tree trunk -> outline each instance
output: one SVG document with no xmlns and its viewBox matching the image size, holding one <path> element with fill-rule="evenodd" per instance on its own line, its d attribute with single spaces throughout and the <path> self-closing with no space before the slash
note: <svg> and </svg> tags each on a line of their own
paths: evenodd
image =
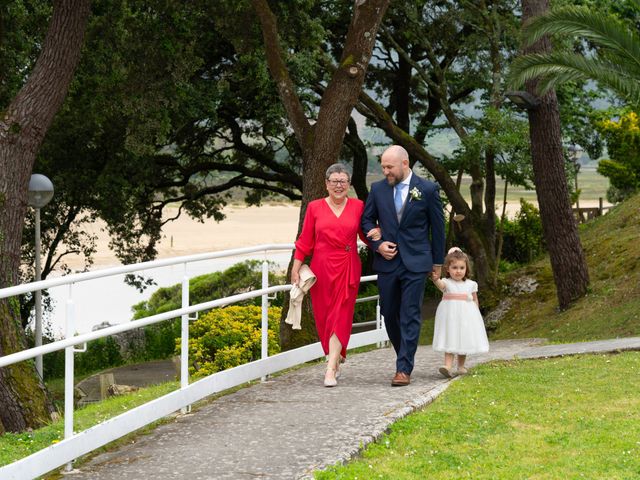
<svg viewBox="0 0 640 480">
<path fill-rule="evenodd" d="M 345 138 L 345 145 L 351 150 L 353 161 L 352 160 L 353 170 L 351 183 L 359 199 L 366 202 L 368 195 L 368 188 L 366 182 L 366 178 L 368 167 L 368 156 L 366 147 L 358 133 L 357 126 L 355 121 L 352 117 L 349 122 L 348 132 Z"/>
<path fill-rule="evenodd" d="M 393 81 L 393 88 L 391 102 L 395 111 L 395 119 L 398 126 L 408 133 L 411 132 L 410 117 L 410 108 L 411 94 L 410 90 L 412 73 L 412 66 L 408 63 L 402 55 L 398 60 L 398 72 Z"/>
<path fill-rule="evenodd" d="M 314 125 L 305 117 L 303 108 L 285 62 L 279 39 L 276 19 L 266 0 L 253 0 L 253 6 L 261 24 L 268 66 L 303 154 L 303 191 L 298 233 L 301 229 L 306 207 L 310 201 L 326 196 L 324 177 L 327 168 L 338 160 L 348 123 L 362 87 L 366 71 L 375 43 L 378 29 L 391 0 L 359 0 L 354 2 L 354 9 L 341 59 L 321 99 L 317 121 Z M 289 349 L 308 342 L 303 338 L 316 330 L 307 302 L 303 310 L 303 330 L 296 334 L 284 322 L 287 308 L 283 309 L 280 338 L 281 349 Z"/>
<path fill-rule="evenodd" d="M 0 288 L 17 284 L 22 230 L 27 206 L 28 184 L 38 150 L 53 119 L 63 102 L 80 56 L 84 33 L 90 9 L 90 0 L 60 0 L 54 3 L 53 13 L 41 53 L 26 83 L 5 111 L 0 121 Z M 32 362 L 24 362 L 0 370 L 0 430 L 15 432 L 38 427 L 48 420 L 52 407 L 41 381 L 37 376 Z M 21 328 L 17 300 L 13 299 L 0 300 L 0 355 L 6 355 L 25 348 L 24 332 Z"/>
<path fill-rule="evenodd" d="M 549 252 L 560 309 L 566 309 L 572 302 L 585 295 L 589 282 L 589 276 L 586 261 L 579 237 L 575 220 L 572 212 L 568 186 L 564 168 L 564 159 L 561 141 L 561 130 L 556 92 L 552 90 L 540 98 L 539 107 L 528 111 L 529 116 L 533 170 L 544 235 Z M 548 0 L 522 0 L 523 23 L 546 12 L 548 8 Z M 549 38 L 544 38 L 523 53 L 545 53 L 551 50 Z M 529 93 L 536 95 L 536 82 L 528 82 L 526 88 Z"/>
</svg>

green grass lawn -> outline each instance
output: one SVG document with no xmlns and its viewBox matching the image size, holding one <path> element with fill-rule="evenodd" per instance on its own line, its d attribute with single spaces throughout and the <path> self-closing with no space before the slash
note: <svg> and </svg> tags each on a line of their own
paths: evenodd
<svg viewBox="0 0 640 480">
<path fill-rule="evenodd" d="M 640 479 L 640 352 L 628 352 L 617 355 L 588 355 L 556 359 L 501 362 L 478 366 L 467 376 L 457 381 L 430 406 L 394 424 L 386 435 L 367 447 L 360 458 L 344 466 L 337 466 L 316 474 L 316 479 L 477 479 Z"/>
<path fill-rule="evenodd" d="M 74 415 L 74 430 L 81 431 L 105 421 L 133 408 L 165 395 L 179 388 L 178 382 L 168 382 L 163 384 L 142 389 L 131 394 L 110 398 L 98 403 L 90 405 L 76 411 Z M 17 434 L 11 433 L 6 433 L 0 436 L 0 466 L 7 464 L 29 455 L 60 441 L 64 438 L 64 418 L 47 426 L 34 431 Z"/>
</svg>

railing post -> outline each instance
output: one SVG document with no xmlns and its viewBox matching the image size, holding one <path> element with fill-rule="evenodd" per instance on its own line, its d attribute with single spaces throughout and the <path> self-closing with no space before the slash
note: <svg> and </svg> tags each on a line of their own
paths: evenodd
<svg viewBox="0 0 640 480">
<path fill-rule="evenodd" d="M 383 329 L 382 328 L 382 322 L 380 310 L 380 304 L 379 297 L 376 304 L 376 328 L 379 330 Z M 377 342 L 377 348 L 382 348 L 383 344 L 383 342 Z"/>
<path fill-rule="evenodd" d="M 74 346 L 65 347 L 65 385 L 64 389 L 65 393 L 64 400 L 64 438 L 68 439 L 74 436 Z M 66 307 L 66 330 L 65 335 L 67 339 L 72 338 L 75 334 L 75 312 L 72 288 L 74 284 L 69 284 L 69 296 Z M 66 464 L 65 470 L 68 472 L 73 469 L 72 462 Z"/>
<path fill-rule="evenodd" d="M 180 377 L 181 389 L 185 388 L 189 385 L 188 370 L 188 357 L 189 353 L 188 349 L 189 341 L 189 314 L 181 315 L 181 354 Z M 182 308 L 186 308 L 190 306 L 189 291 L 189 278 L 187 275 L 187 265 L 185 262 L 184 267 L 184 273 L 182 281 Z M 191 405 L 188 405 L 180 410 L 183 415 L 191 411 Z"/>
<path fill-rule="evenodd" d="M 264 294 L 262 297 L 262 316 L 261 339 L 262 340 L 261 347 L 261 358 L 265 360 L 268 356 L 268 295 Z M 269 285 L 268 272 L 269 274 L 268 263 L 265 259 L 262 264 L 262 289 L 267 289 Z M 267 380 L 268 376 L 263 376 L 261 379 L 263 382 Z"/>
</svg>

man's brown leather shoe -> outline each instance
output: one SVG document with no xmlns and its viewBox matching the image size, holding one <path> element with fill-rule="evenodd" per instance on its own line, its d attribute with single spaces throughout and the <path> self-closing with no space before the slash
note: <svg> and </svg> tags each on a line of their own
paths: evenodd
<svg viewBox="0 0 640 480">
<path fill-rule="evenodd" d="M 410 384 L 410 375 L 406 373 L 402 372 L 396 372 L 396 373 L 392 380 L 391 385 L 394 386 L 406 386 Z"/>
</svg>

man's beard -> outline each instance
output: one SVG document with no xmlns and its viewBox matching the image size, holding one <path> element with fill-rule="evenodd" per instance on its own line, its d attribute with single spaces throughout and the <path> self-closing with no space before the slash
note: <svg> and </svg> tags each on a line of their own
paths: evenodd
<svg viewBox="0 0 640 480">
<path fill-rule="evenodd" d="M 387 177 L 386 178 L 390 186 L 394 187 L 398 184 L 402 182 L 403 178 L 394 175 L 390 177 L 389 176 Z"/>
</svg>

